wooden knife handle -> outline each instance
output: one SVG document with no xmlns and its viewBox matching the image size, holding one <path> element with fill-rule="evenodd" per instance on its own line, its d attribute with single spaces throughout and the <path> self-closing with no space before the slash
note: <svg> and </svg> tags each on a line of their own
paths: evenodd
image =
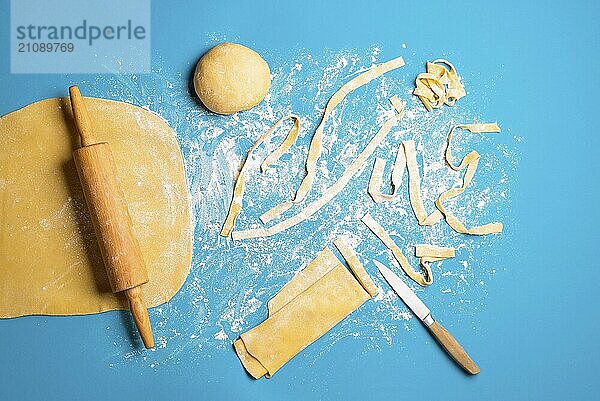
<svg viewBox="0 0 600 401">
<path fill-rule="evenodd" d="M 428 328 L 431 333 L 453 359 L 467 372 L 474 375 L 479 373 L 480 370 L 476 363 L 472 360 L 466 352 L 454 337 L 441 325 L 435 320 Z"/>
</svg>

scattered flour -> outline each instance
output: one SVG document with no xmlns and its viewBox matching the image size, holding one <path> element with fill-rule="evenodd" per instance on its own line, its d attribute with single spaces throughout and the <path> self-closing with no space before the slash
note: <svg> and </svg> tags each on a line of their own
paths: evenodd
<svg viewBox="0 0 600 401">
<path fill-rule="evenodd" d="M 415 266 L 414 244 L 426 243 L 457 248 L 457 257 L 433 265 L 434 284 L 425 289 L 410 283 L 420 297 L 445 320 L 457 324 L 476 321 L 478 313 L 485 308 L 486 284 L 505 268 L 498 256 L 506 234 L 474 238 L 455 233 L 444 223 L 429 227 L 419 227 L 409 204 L 406 177 L 397 197 L 389 203 L 373 204 L 366 190 L 374 158 L 370 158 L 363 170 L 340 195 L 309 220 L 272 238 L 234 242 L 218 235 L 231 199 L 234 180 L 248 149 L 259 135 L 285 114 L 293 112 L 301 117 L 301 131 L 297 145 L 267 172 L 259 173 L 259 163 L 287 131 L 282 127 L 274 139 L 260 147 L 248 175 L 244 206 L 235 228 L 261 227 L 258 216 L 272 206 L 292 197 L 304 173 L 304 163 L 311 136 L 319 122 L 325 103 L 337 88 L 373 64 L 384 61 L 382 48 L 363 50 L 332 52 L 317 56 L 303 50 L 284 60 L 273 54 L 264 54 L 272 69 L 273 83 L 267 99 L 254 109 L 231 116 L 212 115 L 198 103 L 189 86 L 190 71 L 182 73 L 159 68 L 150 76 L 110 77 L 108 82 L 90 81 L 87 86 L 98 90 L 98 95 L 126 101 L 149 108 L 163 116 L 177 133 L 184 159 L 195 225 L 194 254 L 190 275 L 180 292 L 168 303 L 150 311 L 158 345 L 155 352 L 131 351 L 128 334 L 116 323 L 107 330 L 114 339 L 114 350 L 108 362 L 111 367 L 135 361 L 152 369 L 179 362 L 184 351 L 186 360 L 210 358 L 215 352 L 232 352 L 231 343 L 238 335 L 266 319 L 266 302 L 320 251 L 339 235 L 347 236 L 381 291 L 378 295 L 324 336 L 318 347 L 306 348 L 306 359 L 314 361 L 344 337 L 361 342 L 366 349 L 386 349 L 393 343 L 409 341 L 412 329 L 419 323 L 380 277 L 371 262 L 373 257 L 398 268 L 387 250 L 359 220 L 368 211 L 386 226 Z M 317 198 L 322 190 L 333 183 L 393 111 L 387 98 L 398 94 L 406 108 L 405 118 L 395 127 L 375 155 L 386 158 L 388 174 L 400 140 L 412 139 L 416 141 L 425 206 L 431 213 L 436 196 L 459 181 L 461 176 L 445 167 L 442 156 L 449 127 L 455 123 L 484 121 L 477 106 L 463 107 L 459 101 L 455 107 L 429 112 L 411 94 L 414 78 L 432 55 L 412 56 L 403 49 L 392 56 L 404 55 L 408 65 L 353 92 L 340 104 L 325 127 L 323 155 L 319 162 L 317 179 L 307 201 Z M 491 135 L 460 133 L 453 142 L 453 151 L 459 158 L 473 148 L 481 152 L 482 162 L 471 187 L 447 206 L 468 225 L 500 220 L 510 227 L 511 182 L 519 162 L 517 147 L 520 137 L 511 134 L 506 122 L 499 122 L 505 132 Z M 472 98 L 494 95 L 480 92 L 475 76 L 462 78 Z M 213 37 L 215 44 L 225 38 Z M 155 65 L 162 64 L 157 53 Z"/>
</svg>

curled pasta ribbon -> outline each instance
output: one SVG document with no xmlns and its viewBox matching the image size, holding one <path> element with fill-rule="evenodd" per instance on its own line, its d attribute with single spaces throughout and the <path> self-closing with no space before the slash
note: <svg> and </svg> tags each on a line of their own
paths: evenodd
<svg viewBox="0 0 600 401">
<path fill-rule="evenodd" d="M 403 148 L 400 146 L 398 150 L 391 174 L 391 180 L 392 194 L 383 194 L 380 189 L 382 184 L 383 176 L 386 163 L 385 159 L 380 158 L 376 158 L 368 186 L 368 193 L 376 203 L 380 203 L 390 201 L 395 197 L 403 179 L 403 175 L 406 164 L 405 154 Z"/>
<path fill-rule="evenodd" d="M 449 61 L 442 59 L 438 59 L 432 62 L 427 62 L 426 68 L 427 72 L 419 74 L 416 79 L 413 94 L 419 97 L 424 106 L 430 111 L 434 108 L 440 108 L 445 104 L 449 106 L 454 105 L 455 101 L 465 96 L 466 94 L 464 87 L 461 82 L 454 67 Z"/>
<path fill-rule="evenodd" d="M 443 217 L 439 210 L 435 210 L 431 214 L 427 214 L 421 195 L 421 191 L 420 174 L 416 157 L 415 144 L 413 140 L 401 142 L 405 153 L 405 154 L 409 178 L 409 194 L 410 202 L 419 224 L 425 226 L 430 226 L 435 224 L 440 221 Z"/>
<path fill-rule="evenodd" d="M 325 124 L 330 115 L 340 102 L 349 94 L 358 88 L 366 84 L 384 74 L 405 65 L 402 56 L 374 66 L 365 72 L 352 79 L 346 83 L 331 97 L 326 106 L 320 122 L 311 140 L 306 162 L 306 174 L 301 183 L 297 191 L 293 200 L 279 204 L 260 216 L 261 222 L 266 223 L 281 215 L 295 204 L 301 203 L 306 197 L 310 191 L 316 176 L 318 159 L 320 158 L 322 151 L 322 141 Z M 398 109 L 398 105 L 394 104 L 394 108 Z"/>
<path fill-rule="evenodd" d="M 363 150 L 352 162 L 346 169 L 341 176 L 333 185 L 326 189 L 320 197 L 310 203 L 301 211 L 295 215 L 284 220 L 268 228 L 259 228 L 232 232 L 232 239 L 237 240 L 271 236 L 288 229 L 304 221 L 313 215 L 343 190 L 357 172 L 363 167 L 367 160 L 386 137 L 392 128 L 403 116 L 402 102 L 390 100 L 396 109 L 397 113 L 384 122 L 378 131 Z"/>
<path fill-rule="evenodd" d="M 423 244 L 415 245 L 415 256 L 420 257 L 420 265 L 424 267 L 429 265 L 434 262 L 440 261 L 446 259 L 455 257 L 455 248 L 440 247 L 432 245 Z"/>
<path fill-rule="evenodd" d="M 352 248 L 342 236 L 334 240 L 334 244 L 352 271 L 358 281 L 369 294 L 373 298 L 378 292 L 377 288 L 359 260 L 356 254 Z"/>
<path fill-rule="evenodd" d="M 402 171 L 407 167 L 409 179 L 409 197 L 411 205 L 419 224 L 425 226 L 430 226 L 435 224 L 443 218 L 456 232 L 475 235 L 483 235 L 502 232 L 503 227 L 501 223 L 493 223 L 475 227 L 467 228 L 450 212 L 444 206 L 443 202 L 447 201 L 460 195 L 471 182 L 476 171 L 480 157 L 479 153 L 473 151 L 466 156 L 459 165 L 453 163 L 450 147 L 453 131 L 459 128 L 468 130 L 473 133 L 494 132 L 500 132 L 499 126 L 495 123 L 487 123 L 485 124 L 463 124 L 453 127 L 448 135 L 445 159 L 449 167 L 455 171 L 466 169 L 461 187 L 452 188 L 442 193 L 435 202 L 436 208 L 431 214 L 427 214 L 421 195 L 420 174 L 417 161 L 414 140 L 404 141 L 399 145 L 398 152 L 392 172 L 392 181 L 393 193 L 389 195 L 381 194 L 380 189 L 385 163 L 384 159 L 377 159 L 375 163 L 369 184 L 368 191 L 375 202 L 382 202 L 390 200 L 396 195 L 397 189 L 402 181 Z"/>
<path fill-rule="evenodd" d="M 451 143 L 453 132 L 457 129 L 464 129 L 473 133 L 500 132 L 500 127 L 495 123 L 487 123 L 485 124 L 462 124 L 452 127 L 448 135 L 445 156 L 446 162 L 450 168 L 456 171 L 466 170 L 462 180 L 462 185 L 448 190 L 441 194 L 435 202 L 437 208 L 444 216 L 447 223 L 456 231 L 460 233 L 475 235 L 483 235 L 503 232 L 503 227 L 502 223 L 491 223 L 470 228 L 465 227 L 460 220 L 444 207 L 444 202 L 456 197 L 462 193 L 471 182 L 478 166 L 480 156 L 478 152 L 472 151 L 464 157 L 458 166 L 452 162 Z"/>
<path fill-rule="evenodd" d="M 392 253 L 394 257 L 398 262 L 403 271 L 413 280 L 422 286 L 430 285 L 433 281 L 432 271 L 429 264 L 422 264 L 422 273 L 417 272 L 411 265 L 401 250 L 390 236 L 380 224 L 372 218 L 373 217 L 368 213 L 362 217 L 362 221 L 384 244 Z"/>
<path fill-rule="evenodd" d="M 249 150 L 247 155 L 236 180 L 233 191 L 233 196 L 228 213 L 227 217 L 221 231 L 220 235 L 226 237 L 230 235 L 235 225 L 235 222 L 241 211 L 243 198 L 248 161 L 252 159 L 253 153 L 276 129 L 281 123 L 291 118 L 294 122 L 288 134 L 281 144 L 271 153 L 265 159 L 260 166 L 263 173 L 269 166 L 277 161 L 296 142 L 299 132 L 299 127 L 300 121 L 298 117 L 294 115 L 288 115 L 283 117 L 278 121 L 268 130 L 259 137 Z"/>
<path fill-rule="evenodd" d="M 391 195 L 381 194 L 380 190 L 385 162 L 383 159 L 376 159 L 372 174 L 369 183 L 368 192 L 376 203 L 392 200 L 401 184 L 404 169 L 408 169 L 409 183 L 409 197 L 411 206 L 420 225 L 427 226 L 433 225 L 440 221 L 443 217 L 440 211 L 436 209 L 430 214 L 427 213 L 421 196 L 420 174 L 416 157 L 415 144 L 413 140 L 404 141 L 399 145 L 395 161 L 392 172 L 392 183 L 393 191 Z"/>
</svg>

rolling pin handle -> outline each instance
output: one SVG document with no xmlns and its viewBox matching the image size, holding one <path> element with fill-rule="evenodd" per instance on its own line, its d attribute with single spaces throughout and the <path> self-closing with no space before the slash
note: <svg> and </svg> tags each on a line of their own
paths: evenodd
<svg viewBox="0 0 600 401">
<path fill-rule="evenodd" d="M 145 347 L 149 349 L 154 347 L 154 340 L 148 312 L 142 297 L 141 288 L 138 286 L 125 291 L 127 297 L 129 301 L 130 310 L 137 328 L 140 334 Z"/>
<path fill-rule="evenodd" d="M 79 89 L 77 86 L 70 86 L 69 91 L 74 120 L 78 131 L 80 135 L 82 148 L 93 144 L 92 129 L 87 110 Z"/>
</svg>

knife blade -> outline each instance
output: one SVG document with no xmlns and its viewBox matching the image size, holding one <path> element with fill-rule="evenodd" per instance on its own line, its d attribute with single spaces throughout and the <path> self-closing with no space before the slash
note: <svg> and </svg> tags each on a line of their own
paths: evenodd
<svg viewBox="0 0 600 401">
<path fill-rule="evenodd" d="M 403 301 L 424 324 L 433 336 L 444 349 L 454 360 L 459 365 L 467 372 L 471 374 L 478 374 L 480 369 L 453 336 L 440 324 L 434 320 L 429 309 L 408 286 L 403 280 L 385 265 L 377 260 L 372 260 L 384 278 L 396 293 Z"/>
</svg>

